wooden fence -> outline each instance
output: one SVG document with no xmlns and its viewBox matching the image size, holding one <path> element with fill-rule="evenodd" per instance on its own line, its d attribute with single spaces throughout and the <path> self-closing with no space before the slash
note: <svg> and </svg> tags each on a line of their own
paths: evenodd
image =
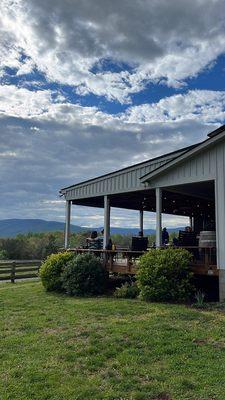
<svg viewBox="0 0 225 400">
<path fill-rule="evenodd" d="M 36 278 L 38 275 L 39 269 L 42 261 L 40 260 L 0 260 L 0 281 L 9 281 L 9 280 L 13 283 L 18 279 Z"/>
</svg>

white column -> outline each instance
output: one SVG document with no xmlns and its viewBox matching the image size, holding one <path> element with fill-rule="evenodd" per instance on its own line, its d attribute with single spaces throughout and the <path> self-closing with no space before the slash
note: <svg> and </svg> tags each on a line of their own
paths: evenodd
<svg viewBox="0 0 225 400">
<path fill-rule="evenodd" d="M 156 196 L 156 247 L 161 247 L 162 243 L 162 192 L 161 188 L 156 188 L 156 192 L 155 190 Z"/>
<path fill-rule="evenodd" d="M 190 216 L 189 219 L 189 223 L 192 230 L 194 230 L 194 220 L 193 216 Z"/>
<path fill-rule="evenodd" d="M 108 196 L 104 196 L 104 233 L 103 248 L 105 249 L 108 243 L 110 235 L 110 200 Z"/>
<path fill-rule="evenodd" d="M 66 200 L 66 215 L 65 228 L 64 245 L 64 246 L 66 250 L 69 246 L 70 228 L 71 210 L 71 202 L 70 200 Z"/>
<path fill-rule="evenodd" d="M 215 182 L 215 201 L 216 223 L 216 235 L 217 257 L 217 267 L 219 270 L 219 291 L 220 301 L 225 301 L 225 247 L 224 243 L 225 233 L 225 185 L 223 173 L 223 165 L 218 156 L 218 164 L 220 164 L 220 169 L 217 165 L 218 170 L 217 171 L 217 178 Z"/>
<path fill-rule="evenodd" d="M 144 213 L 143 210 L 140 210 L 140 215 L 139 213 L 140 222 L 139 220 L 140 226 L 139 224 L 140 232 L 144 233 L 143 232 L 143 217 Z"/>
</svg>

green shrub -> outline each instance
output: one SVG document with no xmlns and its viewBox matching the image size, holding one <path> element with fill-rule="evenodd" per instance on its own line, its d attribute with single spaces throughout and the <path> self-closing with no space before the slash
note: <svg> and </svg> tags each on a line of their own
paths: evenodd
<svg viewBox="0 0 225 400">
<path fill-rule="evenodd" d="M 192 255 L 185 249 L 177 249 L 169 248 L 167 249 L 153 249 L 141 257 L 137 275 L 137 281 L 140 292 L 140 297 L 145 300 L 156 301 L 185 301 L 189 299 L 193 291 L 191 280 L 192 274 L 189 269 L 189 263 Z"/>
<path fill-rule="evenodd" d="M 138 296 L 139 292 L 139 290 L 136 283 L 131 283 L 125 282 L 121 287 L 117 287 L 114 293 L 114 297 L 119 298 L 135 298 Z"/>
<path fill-rule="evenodd" d="M 87 253 L 79 255 L 70 261 L 66 266 L 62 274 L 62 285 L 65 290 L 69 295 L 80 296 L 94 295 L 101 294 L 104 292 L 107 280 L 107 274 L 99 258 L 92 254 Z"/>
<path fill-rule="evenodd" d="M 62 289 L 61 274 L 68 261 L 69 261 L 74 258 L 74 254 L 70 252 L 62 252 L 64 253 L 52 254 L 47 257 L 47 258 L 42 264 L 40 268 L 40 272 L 39 273 L 42 283 L 46 290 L 51 291 L 61 291 Z"/>
</svg>

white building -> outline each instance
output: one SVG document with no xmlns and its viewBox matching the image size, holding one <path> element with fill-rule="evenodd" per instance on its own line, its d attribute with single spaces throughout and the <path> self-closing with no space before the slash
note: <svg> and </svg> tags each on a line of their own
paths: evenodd
<svg viewBox="0 0 225 400">
<path fill-rule="evenodd" d="M 105 233 L 104 242 L 107 243 L 110 232 L 110 207 L 128 208 L 140 211 L 140 228 L 143 229 L 143 211 L 156 211 L 156 245 L 161 246 L 161 213 L 188 216 L 192 222 L 193 228 L 197 233 L 203 230 L 207 230 L 209 225 L 215 227 L 216 235 L 217 268 L 219 273 L 220 299 L 225 299 L 225 125 L 209 134 L 206 140 L 197 144 L 120 170 L 65 188 L 59 192 L 65 196 L 67 206 L 65 246 L 68 247 L 71 204 L 84 205 L 104 208 L 104 219 Z"/>
</svg>

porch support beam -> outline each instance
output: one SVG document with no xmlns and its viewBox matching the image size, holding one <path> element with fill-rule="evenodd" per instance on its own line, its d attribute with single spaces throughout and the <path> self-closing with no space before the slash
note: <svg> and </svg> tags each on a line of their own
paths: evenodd
<svg viewBox="0 0 225 400">
<path fill-rule="evenodd" d="M 215 181 L 215 195 L 216 227 L 216 235 L 217 257 L 217 268 L 219 268 L 219 295 L 220 301 L 225 301 L 225 248 L 224 244 L 225 232 L 225 192 L 224 169 L 224 162 L 223 146 L 218 150 L 217 165 L 217 177 Z"/>
<path fill-rule="evenodd" d="M 194 217 L 192 216 L 190 216 L 189 219 L 190 226 L 193 232 L 194 228 Z"/>
<path fill-rule="evenodd" d="M 140 223 L 139 227 L 140 233 L 141 231 L 143 235 L 143 218 L 144 214 L 143 210 L 140 210 L 139 219 L 140 217 L 139 223 Z"/>
<path fill-rule="evenodd" d="M 103 248 L 106 249 L 106 247 L 109 241 L 110 235 L 110 199 L 108 196 L 104 196 L 104 235 L 103 244 Z"/>
<path fill-rule="evenodd" d="M 71 202 L 70 200 L 66 200 L 66 214 L 65 227 L 64 244 L 65 249 L 67 249 L 69 246 L 70 233 L 70 229 L 71 211 Z"/>
<path fill-rule="evenodd" d="M 161 188 L 156 188 L 156 247 L 161 247 L 162 243 L 162 192 Z"/>
</svg>

